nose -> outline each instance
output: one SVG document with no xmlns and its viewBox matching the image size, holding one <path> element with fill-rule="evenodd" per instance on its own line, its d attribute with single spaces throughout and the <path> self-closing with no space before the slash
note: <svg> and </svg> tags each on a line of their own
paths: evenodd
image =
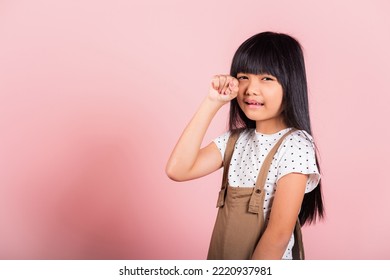
<svg viewBox="0 0 390 280">
<path fill-rule="evenodd" d="M 252 79 L 251 78 L 248 82 L 248 83 L 247 87 L 245 91 L 245 95 L 255 95 L 255 96 L 259 95 L 260 89 L 259 83 L 255 81 Z"/>
</svg>

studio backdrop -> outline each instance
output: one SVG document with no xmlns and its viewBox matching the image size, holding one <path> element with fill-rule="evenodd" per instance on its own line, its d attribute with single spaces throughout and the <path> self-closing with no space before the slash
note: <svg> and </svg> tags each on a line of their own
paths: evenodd
<svg viewBox="0 0 390 280">
<path fill-rule="evenodd" d="M 267 31 L 287 33 L 297 38 L 303 45 L 308 79 L 310 108 L 314 137 L 319 150 L 326 214 L 325 221 L 303 228 L 307 259 L 390 259 L 390 202 L 390 186 L 387 178 L 390 159 L 388 124 L 390 117 L 389 103 L 390 35 L 390 3 L 384 0 L 272 1 L 214 1 L 42 0 L 1 0 L 0 9 L 0 259 L 205 259 L 217 210 L 215 206 L 220 183 L 221 171 L 195 181 L 178 183 L 169 180 L 165 173 L 165 164 L 180 134 L 207 93 L 212 75 L 227 73 L 235 50 L 243 40 L 256 33 Z M 204 145 L 227 130 L 228 110 L 227 105 L 215 118 L 206 136 Z"/>
</svg>

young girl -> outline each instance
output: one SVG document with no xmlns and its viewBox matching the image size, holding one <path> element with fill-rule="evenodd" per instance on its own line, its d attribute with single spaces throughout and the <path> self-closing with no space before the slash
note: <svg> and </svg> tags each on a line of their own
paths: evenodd
<svg viewBox="0 0 390 280">
<path fill-rule="evenodd" d="M 323 218 L 324 212 L 321 192 L 319 167 L 311 132 L 304 60 L 300 44 L 293 38 L 285 34 L 262 32 L 248 39 L 240 46 L 234 55 L 229 75 L 218 75 L 213 77 L 208 95 L 182 134 L 171 155 L 166 168 L 167 176 L 176 181 L 186 181 L 204 176 L 224 167 L 223 181 L 217 204 L 218 214 L 211 240 L 207 259 L 289 259 L 304 259 L 300 228 L 300 224 L 315 222 L 317 218 Z M 230 101 L 229 131 L 217 138 L 205 147 L 201 148 L 201 144 L 209 124 L 219 109 Z"/>
</svg>

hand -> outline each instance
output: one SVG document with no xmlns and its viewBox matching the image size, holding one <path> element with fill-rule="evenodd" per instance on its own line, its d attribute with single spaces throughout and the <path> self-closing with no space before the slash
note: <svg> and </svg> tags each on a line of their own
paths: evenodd
<svg viewBox="0 0 390 280">
<path fill-rule="evenodd" d="M 238 85 L 239 83 L 237 79 L 231 76 L 227 75 L 217 75 L 212 78 L 211 86 L 209 92 L 209 97 L 211 100 L 218 101 L 225 103 L 226 103 L 237 97 L 238 91 Z"/>
</svg>

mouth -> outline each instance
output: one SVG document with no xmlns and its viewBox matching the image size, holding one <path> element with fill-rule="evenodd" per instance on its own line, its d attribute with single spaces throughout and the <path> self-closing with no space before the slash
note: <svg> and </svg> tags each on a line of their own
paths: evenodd
<svg viewBox="0 0 390 280">
<path fill-rule="evenodd" d="M 264 103 L 253 100 L 244 100 L 244 103 L 250 106 L 255 106 L 257 107 L 264 106 Z"/>
</svg>

